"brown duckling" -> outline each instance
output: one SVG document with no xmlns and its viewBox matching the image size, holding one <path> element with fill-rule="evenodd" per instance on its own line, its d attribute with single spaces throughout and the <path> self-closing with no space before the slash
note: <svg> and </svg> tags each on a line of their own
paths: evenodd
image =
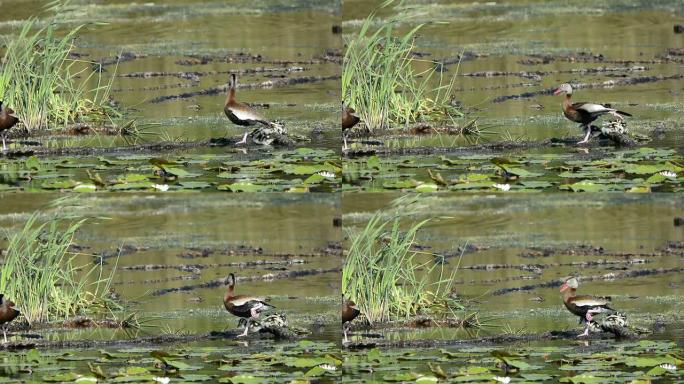
<svg viewBox="0 0 684 384">
<path fill-rule="evenodd" d="M 4 299 L 4 294 L 0 294 L 0 324 L 3 330 L 4 343 L 7 343 L 7 336 L 6 338 L 7 331 L 7 327 L 8 323 L 15 319 L 21 313 L 13 307 L 16 305 L 12 301 Z"/>
<path fill-rule="evenodd" d="M 11 108 L 3 106 L 3 101 L 0 100 L 0 135 L 2 138 L 2 148 L 3 152 L 7 150 L 6 145 L 6 137 L 7 131 L 13 127 L 19 121 L 13 110 Z"/>
<path fill-rule="evenodd" d="M 343 327 L 344 343 L 348 342 L 347 332 L 348 334 L 348 328 L 351 324 L 350 323 L 360 314 L 360 310 L 359 310 L 354 302 L 350 300 L 343 297 L 342 314 L 342 323 Z"/>
</svg>

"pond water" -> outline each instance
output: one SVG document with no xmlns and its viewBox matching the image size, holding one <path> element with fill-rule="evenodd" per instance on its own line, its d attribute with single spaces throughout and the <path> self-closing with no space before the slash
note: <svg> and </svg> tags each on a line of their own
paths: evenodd
<svg viewBox="0 0 684 384">
<path fill-rule="evenodd" d="M 585 276 L 589 281 L 580 285 L 579 292 L 612 296 L 615 307 L 629 314 L 631 321 L 651 324 L 657 316 L 667 320 L 669 336 L 682 340 L 681 325 L 684 302 L 678 297 L 684 290 L 681 272 L 681 252 L 675 252 L 684 240 L 684 230 L 673 225 L 673 219 L 683 211 L 682 202 L 660 195 L 649 197 L 618 195 L 580 197 L 551 194 L 537 195 L 533 198 L 500 194 L 481 194 L 474 196 L 441 196 L 419 198 L 414 208 L 419 212 L 411 217 L 411 221 L 427 218 L 434 218 L 419 233 L 417 243 L 438 254 L 448 255 L 445 266 L 447 272 L 457 268 L 458 294 L 475 302 L 473 306 L 485 316 L 497 316 L 497 324 L 532 332 L 566 329 L 574 329 L 577 319 L 563 307 L 558 288 L 533 287 L 534 285 L 572 275 Z M 372 213 L 386 206 L 397 194 L 362 194 L 359 199 L 343 200 L 343 226 L 353 231 L 361 228 Z M 426 332 L 416 331 L 421 337 L 451 338 L 454 332 L 440 329 Z M 623 277 L 631 271 L 660 269 L 665 272 Z M 529 285 L 533 286 L 517 292 L 508 290 Z M 467 248 L 461 259 L 459 247 Z M 418 337 L 412 331 L 406 337 Z M 387 208 L 388 216 L 394 211 Z"/>
<path fill-rule="evenodd" d="M 99 61 L 123 53 L 128 59 L 105 66 L 104 79 L 115 75 L 113 98 L 129 111 L 125 119 L 136 119 L 140 127 L 149 132 L 148 139 L 158 142 L 160 138 L 192 141 L 212 137 L 241 136 L 244 130 L 230 123 L 223 112 L 225 90 L 203 95 L 173 98 L 168 101 L 154 101 L 158 98 L 196 92 L 226 85 L 229 72 L 240 72 L 238 83 L 255 87 L 238 91 L 238 101 L 268 105 L 263 111 L 267 118 L 283 121 L 289 132 L 308 137 L 319 147 L 339 149 L 339 85 L 340 63 L 333 53 L 341 48 L 339 36 L 332 33 L 332 26 L 339 23 L 339 4 L 335 1 L 304 0 L 285 3 L 279 1 L 263 0 L 257 1 L 175 1 L 132 3 L 125 1 L 97 3 L 74 2 L 59 15 L 69 26 L 97 22 L 106 25 L 89 25 L 79 36 L 75 50 L 83 55 L 82 60 Z M 43 2 L 10 0 L 2 3 L 4 11 L 0 19 L 0 34 L 8 36 L 17 32 L 25 18 L 40 13 Z M 59 137 L 41 140 L 47 146 L 105 146 L 122 144 L 122 140 L 99 136 L 95 137 Z M 265 81 L 291 80 L 302 77 L 314 77 L 320 80 L 296 82 L 292 85 L 265 87 L 257 86 Z"/>
<path fill-rule="evenodd" d="M 395 214 L 406 214 L 404 225 L 431 218 L 415 238 L 420 251 L 435 254 L 419 258 L 429 268 L 442 260 L 445 275 L 457 270 L 455 291 L 466 307 L 466 313 L 476 313 L 485 326 L 462 329 L 445 327 L 404 327 L 367 329 L 361 324 L 355 325 L 344 365 L 345 377 L 383 382 L 443 382 L 494 382 L 493 377 L 512 378 L 511 382 L 617 383 L 637 379 L 682 382 L 681 370 L 661 371 L 660 364 L 681 365 L 684 317 L 684 283 L 681 266 L 684 229 L 674 225 L 674 218 L 684 211 L 683 201 L 664 195 L 574 195 L 546 194 L 531 196 L 484 193 L 471 196 L 454 194 L 421 196 L 391 206 L 401 194 L 360 193 L 356 199 L 343 199 L 343 227 L 352 235 L 361 230 L 371 216 L 380 209 L 388 220 Z M 626 315 L 630 325 L 644 330 L 641 341 L 581 340 L 574 337 L 582 331 L 575 316 L 565 309 L 556 283 L 550 287 L 544 285 L 571 275 L 581 278 L 578 293 L 611 296 L 613 308 Z M 437 281 L 439 267 L 430 279 Z"/>
<path fill-rule="evenodd" d="M 575 100 L 608 103 L 633 115 L 628 126 L 633 132 L 651 135 L 654 145 L 682 150 L 682 93 L 684 89 L 682 74 L 684 40 L 681 34 L 673 34 L 673 25 L 681 22 L 682 15 L 681 2 L 674 0 L 669 1 L 615 0 L 598 4 L 582 1 L 453 2 L 444 0 L 435 2 L 405 1 L 402 6 L 380 10 L 378 24 L 397 16 L 402 19 L 403 31 L 425 22 L 416 41 L 416 50 L 426 54 L 423 59 L 429 61 L 446 62 L 444 76 L 457 76 L 455 98 L 464 105 L 468 119 L 478 117 L 481 128 L 498 133 L 490 136 L 490 140 L 499 141 L 503 137 L 533 140 L 565 136 L 580 137 L 581 133 L 575 123 L 565 120 L 561 112 L 561 97 L 536 92 L 552 89 L 565 82 L 584 85 L 573 94 Z M 343 5 L 345 39 L 351 37 L 365 18 L 379 3 L 360 0 L 347 0 Z M 463 141 L 452 142 L 449 137 L 433 137 L 399 139 L 393 145 L 415 146 L 444 146 L 465 145 Z M 500 98 L 529 92 L 531 96 L 506 99 Z M 458 56 L 462 53 L 464 58 L 459 63 Z"/>
</svg>

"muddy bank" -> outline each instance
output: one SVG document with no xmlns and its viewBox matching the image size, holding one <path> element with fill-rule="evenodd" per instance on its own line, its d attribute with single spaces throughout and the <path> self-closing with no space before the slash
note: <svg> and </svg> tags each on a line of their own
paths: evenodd
<svg viewBox="0 0 684 384">
<path fill-rule="evenodd" d="M 578 331 L 549 331 L 540 333 L 519 335 L 509 334 L 463 339 L 441 340 L 397 340 L 375 339 L 364 339 L 343 344 L 344 348 L 352 350 L 357 349 L 380 348 L 428 348 L 457 346 L 472 347 L 484 345 L 509 345 L 512 343 L 516 343 L 538 341 L 569 340 L 578 341 L 577 335 Z M 586 340 L 603 340 L 614 339 L 614 335 L 609 333 L 608 332 L 590 334 L 590 336 L 579 341 Z"/>
<path fill-rule="evenodd" d="M 574 89 L 590 88 L 599 88 L 634 85 L 646 83 L 683 79 L 684 75 L 680 74 L 676 74 L 674 75 L 664 75 L 644 76 L 612 80 L 607 80 L 602 82 L 584 83 L 573 83 L 572 85 Z M 557 87 L 548 88 L 537 91 L 526 92 L 520 94 L 499 96 L 492 99 L 492 103 L 498 103 L 510 100 L 525 99 L 543 95 L 552 95 L 556 88 Z"/>
<path fill-rule="evenodd" d="M 264 81 L 260 83 L 238 83 L 237 89 L 249 89 L 260 88 L 264 89 L 269 88 L 283 87 L 302 84 L 342 79 L 341 76 L 335 75 L 330 76 L 306 76 Z M 191 92 L 187 92 L 175 95 L 168 95 L 155 97 L 149 102 L 156 103 L 172 100 L 186 99 L 198 96 L 223 94 L 227 92 L 229 86 L 225 85 L 218 86 Z"/>
<path fill-rule="evenodd" d="M 161 346 L 170 344 L 187 343 L 211 340 L 253 341 L 258 340 L 268 340 L 280 337 L 271 331 L 267 331 L 256 333 L 251 333 L 246 337 L 238 337 L 242 330 L 228 331 L 212 331 L 204 333 L 190 335 L 168 334 L 156 336 L 138 337 L 133 337 L 129 339 L 107 340 L 65 340 L 61 341 L 41 339 L 32 339 L 20 341 L 11 341 L 7 343 L 0 343 L 0 349 L 9 350 L 38 349 L 96 348 L 101 347 L 152 346 Z M 240 343 L 237 343 L 234 347 L 239 348 Z M 278 335 L 286 335 L 285 331 Z"/>
<path fill-rule="evenodd" d="M 343 155 L 350 158 L 362 157 L 376 155 L 382 156 L 401 155 L 426 155 L 471 152 L 490 152 L 557 147 L 561 146 L 566 147 L 577 147 L 577 138 L 552 138 L 539 141 L 526 140 L 514 141 L 501 141 L 475 144 L 466 146 L 456 147 L 415 147 L 393 148 L 377 145 L 383 145 L 383 142 L 371 142 L 368 144 L 374 145 L 360 148 L 351 148 L 343 152 Z M 614 142 L 607 140 L 594 139 L 588 143 L 582 145 L 581 148 L 598 148 Z M 585 154 L 588 158 L 604 156 L 608 149 L 603 153 L 598 153 L 602 151 L 593 151 L 589 154 Z M 366 143 L 365 139 L 360 141 L 362 144 Z"/>
<path fill-rule="evenodd" d="M 266 281 L 286 279 L 307 276 L 329 273 L 338 273 L 342 271 L 342 267 L 338 268 L 322 268 L 303 270 L 289 271 L 285 271 L 261 275 L 245 276 L 240 276 L 236 278 L 237 282 L 252 281 L 256 281 L 261 280 Z M 192 291 L 192 290 L 204 288 L 215 288 L 225 285 L 225 278 L 222 278 L 195 285 L 189 285 L 173 288 L 168 288 L 158 289 L 151 292 L 152 296 L 159 296 L 171 293 Z"/>
<path fill-rule="evenodd" d="M 606 273 L 606 274 L 586 276 L 577 276 L 582 281 L 609 280 L 616 280 L 639 277 L 659 275 L 684 272 L 684 267 L 677 267 L 673 268 L 661 268 L 641 269 L 629 271 L 615 272 Z M 496 295 L 502 295 L 517 292 L 530 291 L 539 288 L 548 288 L 559 287 L 564 281 L 564 279 L 561 279 L 511 288 L 504 288 L 496 290 L 491 294 Z"/>
</svg>

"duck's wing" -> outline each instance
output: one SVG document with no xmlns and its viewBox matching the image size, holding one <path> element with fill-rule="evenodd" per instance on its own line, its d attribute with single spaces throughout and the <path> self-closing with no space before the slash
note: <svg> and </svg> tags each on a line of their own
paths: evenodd
<svg viewBox="0 0 684 384">
<path fill-rule="evenodd" d="M 267 303 L 265 298 L 261 297 L 249 296 L 244 296 L 240 295 L 232 298 L 229 301 L 237 311 L 242 311 L 243 308 L 245 312 L 249 312 L 251 309 L 255 309 L 257 311 L 264 311 L 275 307 Z"/>
<path fill-rule="evenodd" d="M 227 114 L 230 113 L 236 118 L 243 121 L 257 122 L 266 125 L 270 125 L 269 121 L 247 104 L 235 102 L 230 104 L 226 105 L 224 109 Z"/>
<path fill-rule="evenodd" d="M 589 308 L 600 307 L 607 308 L 608 304 L 610 304 L 610 298 L 602 297 L 598 297 L 586 295 L 582 295 L 580 296 L 576 296 L 569 300 L 571 303 L 578 307 Z"/>
<path fill-rule="evenodd" d="M 607 107 L 605 105 L 593 103 L 583 102 L 577 102 L 572 104 L 572 107 L 577 110 L 586 112 L 592 115 L 599 115 L 616 111 L 615 109 Z"/>
</svg>

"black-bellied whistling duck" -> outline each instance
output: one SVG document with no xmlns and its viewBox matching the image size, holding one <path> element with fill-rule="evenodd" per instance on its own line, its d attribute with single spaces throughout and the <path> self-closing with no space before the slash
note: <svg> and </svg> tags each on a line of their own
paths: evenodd
<svg viewBox="0 0 684 384">
<path fill-rule="evenodd" d="M 244 332 L 237 337 L 247 336 L 251 320 L 259 317 L 260 313 L 275 307 L 266 303 L 264 298 L 244 295 L 234 295 L 234 288 L 236 280 L 234 274 L 230 273 L 226 280 L 227 290 L 224 299 L 224 306 L 233 315 L 247 319 L 247 323 Z"/>
<path fill-rule="evenodd" d="M 565 305 L 568 310 L 580 318 L 580 324 L 585 321 L 586 325 L 585 331 L 577 337 L 583 337 L 589 334 L 590 323 L 593 319 L 592 315 L 605 312 L 614 312 L 614 310 L 608 307 L 611 299 L 586 295 L 576 295 L 576 290 L 578 287 L 578 280 L 574 277 L 567 280 L 561 285 L 560 290 L 563 294 L 563 300 Z"/>
<path fill-rule="evenodd" d="M 15 305 L 12 301 L 4 299 L 4 294 L 0 294 L 0 325 L 2 325 L 4 341 L 4 343 L 7 343 L 7 339 L 6 335 L 7 331 L 7 324 L 16 318 L 20 313 L 19 311 L 14 308 Z"/>
<path fill-rule="evenodd" d="M 0 135 L 2 138 L 2 150 L 6 152 L 6 132 L 14 126 L 18 121 L 17 117 L 12 109 L 8 107 L 3 107 L 3 103 L 4 102 L 0 101 Z"/>
<path fill-rule="evenodd" d="M 342 308 L 342 321 L 344 340 L 345 343 L 348 342 L 347 334 L 348 332 L 348 327 L 353 320 L 360 314 L 360 310 L 359 310 L 354 302 L 350 300 L 343 297 L 342 299 L 343 303 Z"/>
<path fill-rule="evenodd" d="M 611 108 L 605 105 L 585 102 L 578 102 L 572 103 L 571 100 L 573 90 L 570 84 L 565 83 L 560 85 L 558 89 L 555 90 L 554 95 L 565 94 L 565 98 L 562 104 L 563 112 L 566 118 L 574 122 L 580 123 L 582 128 L 586 131 L 586 135 L 582 141 L 577 144 L 582 144 L 588 142 L 591 134 L 591 129 L 590 124 L 600 116 L 605 114 L 609 114 L 615 117 L 620 121 L 624 120 L 623 116 L 632 116 L 631 114 Z"/>
<path fill-rule="evenodd" d="M 272 122 L 266 119 L 249 106 L 243 103 L 237 102 L 235 98 L 236 92 L 236 84 L 237 80 L 235 74 L 231 74 L 228 82 L 229 88 L 224 107 L 224 111 L 227 116 L 234 124 L 242 126 L 251 126 L 258 123 L 268 127 L 273 127 L 279 130 L 283 129 L 282 125 L 276 122 Z M 245 144 L 249 132 L 246 132 L 241 141 L 235 144 Z"/>
<path fill-rule="evenodd" d="M 342 131 L 343 139 L 344 143 L 343 150 L 347 150 L 347 145 L 346 136 L 345 132 L 355 126 L 361 119 L 353 113 L 357 112 L 352 108 L 347 106 L 343 100 L 342 105 Z"/>
</svg>

